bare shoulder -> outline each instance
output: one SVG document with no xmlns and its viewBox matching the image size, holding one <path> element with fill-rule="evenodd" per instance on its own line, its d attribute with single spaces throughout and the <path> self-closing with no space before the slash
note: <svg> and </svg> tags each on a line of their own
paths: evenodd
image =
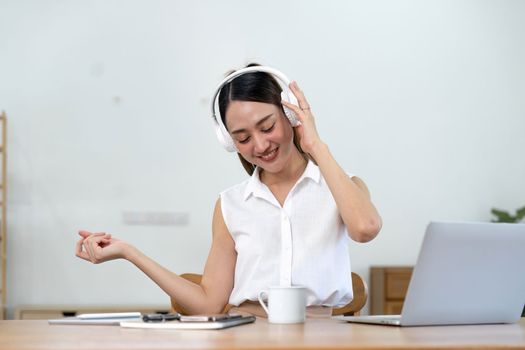
<svg viewBox="0 0 525 350">
<path fill-rule="evenodd" d="M 222 212 L 221 202 L 221 198 L 219 197 L 216 202 L 213 216 L 212 229 L 212 233 L 214 238 L 227 238 L 231 239 L 231 236 L 226 225 Z"/>
<path fill-rule="evenodd" d="M 215 203 L 214 214 L 214 220 L 218 214 L 219 215 L 222 219 L 222 214 L 221 199 L 222 198 L 218 197 Z"/>
</svg>

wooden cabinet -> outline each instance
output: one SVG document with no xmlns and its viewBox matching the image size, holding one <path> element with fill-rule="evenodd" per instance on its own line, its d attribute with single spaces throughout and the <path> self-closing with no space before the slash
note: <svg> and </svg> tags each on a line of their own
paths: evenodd
<svg viewBox="0 0 525 350">
<path fill-rule="evenodd" d="M 408 287 L 412 272 L 413 267 L 400 266 L 396 267 L 379 266 L 370 268 L 370 278 L 371 282 L 370 289 L 371 303 L 370 314 L 374 315 L 383 314 L 400 314 Z"/>
<path fill-rule="evenodd" d="M 7 133 L 6 124 L 7 118 L 5 112 L 0 113 L 0 158 L 1 156 L 0 165 L 0 177 L 1 175 L 0 184 L 0 267 L 1 271 L 0 282 L 0 319 L 5 319 L 6 315 L 6 260 L 7 262 L 6 253 L 6 232 L 7 228 L 6 221 L 6 193 L 7 187 L 6 156 L 6 137 Z"/>
<path fill-rule="evenodd" d="M 167 313 L 171 312 L 170 307 L 166 305 L 157 307 L 153 306 L 118 306 L 114 307 L 108 306 L 56 306 L 34 305 L 29 306 L 20 306 L 15 309 L 14 318 L 20 320 L 53 319 L 74 316 L 85 313 L 96 313 L 119 312 L 141 312 L 142 314 L 157 313 Z"/>
</svg>

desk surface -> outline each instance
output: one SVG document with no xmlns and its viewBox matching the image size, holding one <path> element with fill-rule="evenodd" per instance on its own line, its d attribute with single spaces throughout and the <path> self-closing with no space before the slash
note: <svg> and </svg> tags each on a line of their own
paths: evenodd
<svg viewBox="0 0 525 350">
<path fill-rule="evenodd" d="M 210 331 L 184 330 L 125 329 L 117 326 L 49 325 L 45 320 L 23 321 L 0 321 L 0 349 L 95 349 L 99 350 L 112 349 L 302 349 L 398 349 L 402 348 L 435 349 L 467 349 L 525 348 L 525 318 L 519 324 L 501 325 L 454 326 L 440 326 L 403 328 L 384 326 L 350 324 L 328 319 L 309 319 L 305 324 L 293 325 L 278 325 L 268 324 L 265 319 L 257 319 L 256 323 L 227 329 Z"/>
</svg>

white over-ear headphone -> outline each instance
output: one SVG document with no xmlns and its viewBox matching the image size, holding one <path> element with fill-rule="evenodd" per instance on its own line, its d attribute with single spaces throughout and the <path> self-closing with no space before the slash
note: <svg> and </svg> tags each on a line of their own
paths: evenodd
<svg viewBox="0 0 525 350">
<path fill-rule="evenodd" d="M 282 88 L 281 99 L 294 105 L 298 105 L 296 97 L 289 88 L 290 80 L 281 72 L 268 66 L 253 66 L 238 70 L 227 76 L 218 86 L 212 98 L 212 116 L 214 120 L 214 124 L 217 137 L 221 145 L 229 152 L 236 152 L 237 150 L 235 143 L 222 121 L 218 105 L 219 94 L 223 86 L 230 82 L 237 77 L 244 74 L 254 72 L 262 72 L 270 74 L 276 78 Z M 296 117 L 293 111 L 283 105 L 283 109 L 292 126 L 296 126 L 300 125 L 300 121 Z"/>
</svg>

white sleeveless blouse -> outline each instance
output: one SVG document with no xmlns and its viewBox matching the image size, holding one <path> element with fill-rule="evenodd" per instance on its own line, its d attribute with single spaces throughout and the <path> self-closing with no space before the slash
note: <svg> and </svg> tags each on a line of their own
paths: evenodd
<svg viewBox="0 0 525 350">
<path fill-rule="evenodd" d="M 237 253 L 234 286 L 229 303 L 236 306 L 247 300 L 257 301 L 258 292 L 275 285 L 304 285 L 307 289 L 307 305 L 343 306 L 353 298 L 350 263 L 348 245 L 350 239 L 339 213 L 334 199 L 318 167 L 310 160 L 303 174 L 289 193 L 282 208 L 268 187 L 260 181 L 258 168 L 251 178 L 222 192 L 220 196 L 223 218 L 234 241 Z"/>
</svg>

